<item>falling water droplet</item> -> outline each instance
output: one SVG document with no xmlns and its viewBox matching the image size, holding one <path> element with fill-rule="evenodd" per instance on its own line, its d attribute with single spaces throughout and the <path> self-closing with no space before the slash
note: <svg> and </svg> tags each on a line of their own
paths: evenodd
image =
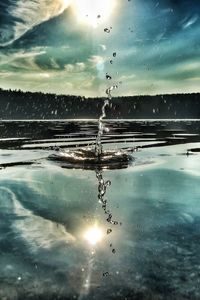
<svg viewBox="0 0 200 300">
<path fill-rule="evenodd" d="M 114 221 L 113 220 L 113 225 L 118 225 L 119 223 L 120 222 Z"/>
<path fill-rule="evenodd" d="M 109 99 L 111 100 L 112 98 L 111 92 L 115 89 L 119 88 L 118 87 L 117 85 L 114 85 L 112 86 L 108 88 L 107 87 L 106 94 L 107 94 Z"/>
<path fill-rule="evenodd" d="M 106 108 L 109 104 L 109 102 L 107 98 L 104 102 L 103 106 L 102 107 L 102 113 L 99 119 L 98 126 L 98 132 L 96 140 L 95 148 L 95 152 L 96 156 L 98 156 L 99 157 L 102 153 L 103 149 L 102 147 L 101 138 L 103 134 L 104 130 L 104 126 L 102 121 L 103 119 L 106 115 L 105 108 L 106 110 Z"/>
<path fill-rule="evenodd" d="M 106 78 L 107 80 L 111 80 L 112 78 L 107 72 L 106 74 Z"/>
<path fill-rule="evenodd" d="M 108 234 L 112 233 L 112 229 L 107 229 L 107 234 Z"/>
<path fill-rule="evenodd" d="M 109 180 L 107 180 L 105 184 L 106 186 L 107 188 L 107 186 L 111 186 L 111 181 Z"/>
<path fill-rule="evenodd" d="M 116 52 L 114 52 L 113 55 L 113 57 L 116 57 Z"/>
<path fill-rule="evenodd" d="M 109 33 L 110 33 L 110 29 L 108 28 L 104 28 L 104 32 Z"/>
<path fill-rule="evenodd" d="M 112 219 L 112 214 L 109 214 L 107 220 L 107 222 L 111 223 Z"/>
</svg>

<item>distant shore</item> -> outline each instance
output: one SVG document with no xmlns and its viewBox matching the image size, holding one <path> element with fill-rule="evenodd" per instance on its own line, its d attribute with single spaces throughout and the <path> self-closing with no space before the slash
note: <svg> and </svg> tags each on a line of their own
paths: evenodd
<svg viewBox="0 0 200 300">
<path fill-rule="evenodd" d="M 5 90 L 0 89 L 0 119 L 5 120 L 60 120 L 97 119 L 100 115 L 103 102 L 105 98 L 87 98 L 79 96 L 65 95 L 46 94 L 39 92 L 34 93 L 28 92 Z M 200 93 L 194 93 L 192 94 L 179 94 L 148 96 L 137 96 L 115 97 L 110 101 L 110 105 L 106 110 L 107 119 L 121 119 L 125 120 L 142 119 L 166 120 L 173 119 L 200 119 Z"/>
</svg>

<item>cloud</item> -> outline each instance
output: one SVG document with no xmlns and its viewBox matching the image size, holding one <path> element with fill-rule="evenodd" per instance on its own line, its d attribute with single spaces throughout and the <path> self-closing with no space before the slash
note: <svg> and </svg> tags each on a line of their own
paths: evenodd
<svg viewBox="0 0 200 300">
<path fill-rule="evenodd" d="M 96 68 L 97 74 L 98 72 L 98 77 L 101 78 L 105 78 L 105 61 L 106 61 L 104 57 L 97 55 L 92 55 L 88 60 L 91 64 L 92 68 Z"/>
<path fill-rule="evenodd" d="M 185 19 L 182 25 L 182 28 L 185 29 L 191 26 L 197 22 L 199 18 L 199 16 L 198 15 L 194 15 L 194 16 L 188 19 L 187 17 L 186 21 Z"/>
<path fill-rule="evenodd" d="M 70 0 L 5 0 L 0 2 L 0 45 L 11 44 L 6 47 L 0 47 L 0 65 L 1 87 L 20 88 L 26 90 L 36 90 L 87 95 L 105 95 L 106 85 L 111 84 L 105 77 L 107 72 L 112 78 L 112 83 L 122 82 L 115 94 L 121 94 L 160 93 L 173 91 L 187 90 L 198 90 L 200 44 L 199 45 L 200 5 L 199 0 L 190 1 L 186 0 L 146 0 L 123 1 L 117 9 L 115 18 L 111 18 L 105 26 L 112 26 L 111 34 L 106 34 L 101 26 L 92 31 L 89 27 L 80 26 L 75 20 L 70 8 L 63 12 L 70 4 Z M 113 57 L 115 51 L 117 56 Z"/>
<path fill-rule="evenodd" d="M 62 13 L 70 4 L 70 0 L 35 0 L 20 0 L 12 1 L 10 0 L 6 5 L 0 4 L 0 11 L 1 9 L 0 17 L 3 16 L 3 22 L 1 26 L 0 39 L 0 46 L 5 46 L 9 45 L 19 38 L 35 26 L 56 16 Z"/>
<path fill-rule="evenodd" d="M 81 62 L 78 62 L 74 64 L 66 64 L 64 67 L 65 71 L 68 73 L 76 73 L 83 72 L 86 68 L 86 67 L 85 63 Z"/>
<path fill-rule="evenodd" d="M 60 66 L 59 65 L 54 58 L 51 57 L 50 60 L 50 64 L 52 69 L 60 69 Z"/>
<path fill-rule="evenodd" d="M 107 45 L 101 44 L 99 45 L 102 51 L 106 51 L 107 47 L 105 46 Z"/>
<path fill-rule="evenodd" d="M 13 52 L 12 50 L 7 52 L 6 51 L 1 53 L 0 54 L 0 67 L 2 71 L 5 68 L 13 69 L 17 70 L 30 70 L 30 71 L 34 70 L 38 70 L 41 68 L 36 64 L 35 60 L 38 56 L 46 54 L 46 49 L 44 48 L 38 47 L 34 47 L 27 51 L 25 50 L 20 50 Z"/>
</svg>

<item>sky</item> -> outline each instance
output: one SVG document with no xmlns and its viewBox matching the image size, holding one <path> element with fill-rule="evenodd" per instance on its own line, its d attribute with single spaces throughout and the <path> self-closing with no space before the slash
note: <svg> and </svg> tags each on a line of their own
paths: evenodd
<svg viewBox="0 0 200 300">
<path fill-rule="evenodd" d="M 59 0 L 1 0 L 0 5 L 0 87 L 4 89 L 20 89 L 26 91 L 39 91 L 60 94 L 68 94 L 97 97 L 106 95 L 106 89 L 114 85 L 119 88 L 113 90 L 113 96 L 122 95 L 150 95 L 154 94 L 200 92 L 200 0 L 194 0 Z"/>
</svg>

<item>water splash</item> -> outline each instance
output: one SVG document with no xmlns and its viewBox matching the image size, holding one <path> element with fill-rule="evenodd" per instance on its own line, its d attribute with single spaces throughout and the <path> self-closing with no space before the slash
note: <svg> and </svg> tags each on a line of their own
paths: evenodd
<svg viewBox="0 0 200 300">
<path fill-rule="evenodd" d="M 113 216 L 111 212 L 108 208 L 108 201 L 106 197 L 107 188 L 111 186 L 111 182 L 110 180 L 106 180 L 103 178 L 103 174 L 102 170 L 98 170 L 97 168 L 96 173 L 96 177 L 98 181 L 98 200 L 101 205 L 102 205 L 102 208 L 106 216 L 106 221 L 112 225 L 122 225 L 122 223 L 117 221 L 113 220 Z M 111 243 L 110 246 L 112 254 L 114 254 L 117 252 Z M 109 227 L 107 230 L 107 235 L 109 235 L 111 234 L 113 230 Z"/>
<path fill-rule="evenodd" d="M 106 93 L 108 95 L 108 99 L 111 100 L 112 98 L 112 91 L 118 88 L 118 85 L 112 85 L 114 86 L 109 86 L 111 87 L 107 88 Z"/>
<path fill-rule="evenodd" d="M 112 27 L 108 28 L 104 28 L 104 32 L 106 33 L 110 33 L 112 28 Z"/>
<path fill-rule="evenodd" d="M 108 105 L 109 107 L 109 102 L 112 98 L 112 92 L 113 90 L 118 88 L 118 86 L 117 85 L 113 85 L 106 89 L 106 93 L 108 97 L 104 102 L 103 106 L 102 107 L 102 112 L 100 118 L 99 116 L 98 125 L 98 132 L 95 145 L 95 152 L 96 156 L 100 158 L 100 155 L 101 157 L 103 151 L 102 140 L 102 136 L 105 130 L 107 132 L 110 130 L 104 126 L 103 120 L 106 116 L 106 112 L 105 110 Z M 111 76 L 107 75 L 106 74 L 106 77 L 109 81 L 111 78 Z"/>
<path fill-rule="evenodd" d="M 96 140 L 95 149 L 95 153 L 98 158 L 102 153 L 103 149 L 101 139 L 104 132 L 105 126 L 104 128 L 103 119 L 104 118 L 106 117 L 106 113 L 105 110 L 106 108 L 109 104 L 109 102 L 107 98 L 104 102 L 103 106 L 102 107 L 102 113 L 98 121 L 98 132 Z"/>
<path fill-rule="evenodd" d="M 96 177 L 98 181 L 98 200 L 101 205 L 102 205 L 102 209 L 103 209 L 106 215 L 106 218 L 107 222 L 113 225 L 118 225 L 119 223 L 118 221 L 114 221 L 113 218 L 113 216 L 111 212 L 108 208 L 108 202 L 107 198 L 105 198 L 107 190 L 108 187 L 111 186 L 111 181 L 109 180 L 105 180 L 103 177 L 103 171 L 101 170 L 96 170 Z M 107 234 L 110 234 L 112 231 L 113 230 L 109 228 L 108 230 L 107 228 Z"/>
<path fill-rule="evenodd" d="M 107 72 L 106 74 L 106 78 L 107 80 L 111 80 L 112 78 Z"/>
</svg>

